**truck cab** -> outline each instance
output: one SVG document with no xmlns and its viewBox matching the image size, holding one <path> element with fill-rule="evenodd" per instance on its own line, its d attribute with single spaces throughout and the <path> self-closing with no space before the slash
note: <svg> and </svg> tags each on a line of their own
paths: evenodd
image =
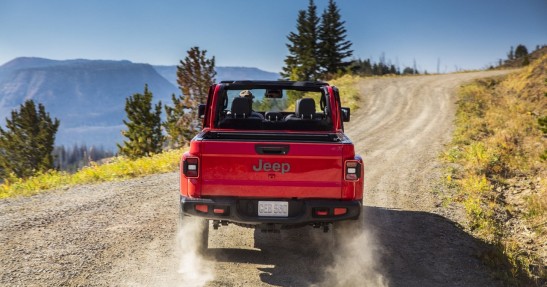
<svg viewBox="0 0 547 287">
<path fill-rule="evenodd" d="M 206 105 L 198 107 L 203 129 L 191 140 L 189 149 L 182 157 L 180 167 L 180 208 L 183 217 L 193 217 L 203 221 L 208 235 L 209 220 L 215 229 L 230 224 L 276 232 L 282 229 L 311 226 L 328 232 L 331 226 L 339 222 L 356 220 L 360 217 L 363 197 L 363 163 L 361 157 L 355 154 L 353 144 L 344 133 L 344 122 L 350 121 L 350 109 L 341 106 L 338 88 L 322 82 L 264 81 L 223 81 L 210 87 Z"/>
</svg>

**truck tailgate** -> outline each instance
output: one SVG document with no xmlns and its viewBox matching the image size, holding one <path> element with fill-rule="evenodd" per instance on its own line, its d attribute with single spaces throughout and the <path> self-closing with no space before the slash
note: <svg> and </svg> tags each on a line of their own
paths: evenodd
<svg viewBox="0 0 547 287">
<path fill-rule="evenodd" d="M 342 157 L 343 149 L 342 144 L 334 143 L 316 143 L 304 142 L 300 143 L 268 142 L 260 142 L 202 141 L 201 146 L 201 196 L 231 196 L 261 198 L 341 198 L 342 188 Z"/>
</svg>

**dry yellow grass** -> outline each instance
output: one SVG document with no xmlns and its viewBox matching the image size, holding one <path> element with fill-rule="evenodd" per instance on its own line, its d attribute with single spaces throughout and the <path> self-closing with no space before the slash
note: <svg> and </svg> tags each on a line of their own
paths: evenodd
<svg viewBox="0 0 547 287">
<path fill-rule="evenodd" d="M 537 251 L 547 244 L 547 163 L 543 157 L 547 148 L 546 135 L 542 132 L 538 120 L 547 115 L 547 54 L 537 61 L 516 73 L 511 74 L 504 79 L 483 79 L 460 88 L 456 126 L 452 144 L 444 156 L 448 162 L 456 163 L 460 168 L 452 169 L 447 178 L 451 184 L 456 183 L 459 190 L 456 200 L 466 208 L 470 228 L 481 238 L 498 246 L 513 265 L 511 277 L 529 277 L 544 282 L 547 278 L 545 266 L 546 254 Z M 531 230 L 526 239 L 518 230 Z M 522 241 L 531 241 L 536 244 L 531 245 Z"/>
<path fill-rule="evenodd" d="M 358 102 L 359 104 L 360 99 L 358 91 L 357 84 L 361 77 L 347 74 L 339 78 L 329 81 L 329 84 L 336 86 L 340 92 L 341 104 L 345 107 L 350 107 L 353 111 L 359 108 Z"/>
<path fill-rule="evenodd" d="M 183 151 L 179 150 L 172 150 L 148 157 L 145 157 L 134 160 L 129 159 L 125 157 L 117 157 L 109 163 L 102 165 L 98 165 L 94 163 L 87 167 L 85 167 L 73 174 L 57 171 L 51 171 L 25 179 L 13 178 L 7 179 L 4 183 L 0 184 L 0 199 L 15 196 L 30 196 L 44 191 L 50 189 L 60 188 L 75 185 L 107 181 L 120 180 L 152 174 L 159 173 L 176 171 L 178 167 Z"/>
</svg>

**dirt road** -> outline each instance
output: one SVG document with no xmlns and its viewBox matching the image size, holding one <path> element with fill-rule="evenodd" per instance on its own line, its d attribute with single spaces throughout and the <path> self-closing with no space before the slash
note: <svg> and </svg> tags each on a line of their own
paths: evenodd
<svg viewBox="0 0 547 287">
<path fill-rule="evenodd" d="M 203 256 L 197 255 L 190 244 L 183 240 L 193 227 L 186 224 L 181 231 L 177 226 L 178 177 L 176 173 L 157 175 L 127 181 L 81 186 L 26 198 L 19 198 L 0 201 L 0 286 L 503 286 L 490 276 L 491 271 L 476 258 L 483 246 L 456 226 L 449 218 L 458 218 L 458 214 L 441 208 L 435 193 L 438 189 L 442 168 L 436 157 L 450 137 L 455 109 L 455 90 L 462 82 L 501 72 L 479 72 L 462 74 L 397 78 L 366 79 L 360 84 L 362 108 L 352 114 L 352 122 L 345 127 L 366 164 L 363 229 L 340 249 L 334 250 L 327 245 L 328 236 L 317 230 L 293 230 L 279 234 L 266 234 L 234 226 L 222 227 L 210 235 L 210 250 Z"/>
</svg>

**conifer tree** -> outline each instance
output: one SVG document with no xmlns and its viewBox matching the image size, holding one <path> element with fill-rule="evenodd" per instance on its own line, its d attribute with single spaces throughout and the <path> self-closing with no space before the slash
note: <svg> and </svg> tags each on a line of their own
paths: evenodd
<svg viewBox="0 0 547 287">
<path fill-rule="evenodd" d="M 189 129 L 186 129 L 183 125 L 183 120 L 186 113 L 190 113 L 191 106 L 187 102 L 185 105 L 185 100 L 183 97 L 172 94 L 172 98 L 173 106 L 165 105 L 166 121 L 162 124 L 165 129 L 167 133 L 167 141 L 170 148 L 177 148 L 182 147 L 186 141 L 194 135 L 189 133 Z"/>
<path fill-rule="evenodd" d="M 200 104 L 206 104 L 208 93 L 210 86 L 214 84 L 216 74 L 215 67 L 215 57 L 207 58 L 207 50 L 202 50 L 198 47 L 193 47 L 187 51 L 187 56 L 180 63 L 177 67 L 177 82 L 181 91 L 182 96 L 177 97 L 172 94 L 173 107 L 166 106 L 167 120 L 163 124 L 168 134 L 169 140 L 170 147 L 180 147 L 190 140 L 202 127 L 202 121 L 197 118 L 197 109 Z"/>
<path fill-rule="evenodd" d="M 306 81 L 309 80 L 318 80 L 320 73 L 320 68 L 318 58 L 318 42 L 319 24 L 320 20 L 317 14 L 317 8 L 313 0 L 310 0 L 307 11 L 299 10 L 297 21 L 297 33 L 291 32 L 287 38 L 290 42 L 286 45 L 290 53 L 285 60 L 285 66 L 281 74 L 285 78 L 292 80 Z"/>
<path fill-rule="evenodd" d="M 515 58 L 522 58 L 528 55 L 528 51 L 525 45 L 520 44 L 516 47 L 515 52 Z"/>
<path fill-rule="evenodd" d="M 43 172 L 53 168 L 53 158 L 52 154 L 54 147 L 55 136 L 60 123 L 58 119 L 52 120 L 42 104 L 38 104 L 38 110 L 33 100 L 26 100 L 20 107 L 19 111 L 15 110 L 11 112 L 11 119 L 6 118 L 6 131 L 0 127 L 0 178 L 5 178 L 12 175 L 21 178 L 29 177 L 39 172 Z"/>
<path fill-rule="evenodd" d="M 161 129 L 161 101 L 156 105 L 152 111 L 152 104 L 153 94 L 148 89 L 148 85 L 145 86 L 143 95 L 138 93 L 126 98 L 125 111 L 128 119 L 123 121 L 128 129 L 122 133 L 128 140 L 122 145 L 117 144 L 120 154 L 133 158 L 147 156 L 161 152 L 164 139 Z"/>
<path fill-rule="evenodd" d="M 306 11 L 302 10 L 298 11 L 297 26 L 297 32 L 290 32 L 287 38 L 290 41 L 286 45 L 288 49 L 289 53 L 285 60 L 285 67 L 282 68 L 281 76 L 286 79 L 296 81 L 301 79 L 305 76 L 302 75 L 302 64 L 300 59 L 300 55 L 303 54 L 303 40 L 301 35 L 305 34 L 304 30 L 306 18 Z"/>
<path fill-rule="evenodd" d="M 345 62 L 344 59 L 352 56 L 353 52 L 351 48 L 352 43 L 346 39 L 346 30 L 344 27 L 345 21 L 341 20 L 340 12 L 334 0 L 330 0 L 327 8 L 322 15 L 322 21 L 319 30 L 319 59 L 322 70 L 324 76 L 331 77 L 345 70 L 352 62 Z"/>
<path fill-rule="evenodd" d="M 177 82 L 182 93 L 185 96 L 191 97 L 193 102 L 197 104 L 205 104 L 207 99 L 209 87 L 214 83 L 214 79 L 216 75 L 215 68 L 215 57 L 209 58 L 206 57 L 207 50 L 202 50 L 198 47 L 193 47 L 187 51 L 187 55 L 184 60 L 180 60 L 180 65 L 177 66 Z"/>
</svg>

